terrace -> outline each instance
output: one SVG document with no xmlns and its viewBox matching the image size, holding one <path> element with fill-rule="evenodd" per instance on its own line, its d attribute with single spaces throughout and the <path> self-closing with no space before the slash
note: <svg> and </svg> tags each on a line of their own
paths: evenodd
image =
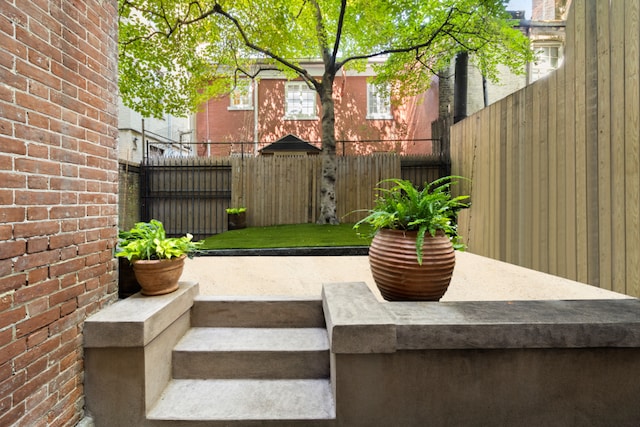
<svg viewBox="0 0 640 427">
<path fill-rule="evenodd" d="M 632 425 L 640 416 L 637 378 L 640 372 L 640 301 L 627 296 L 468 253 L 460 253 L 450 289 L 441 302 L 384 302 L 376 292 L 365 256 L 327 257 L 199 257 L 188 262 L 179 292 L 159 297 L 134 296 L 106 308 L 85 322 L 86 407 L 99 425 L 337 425 L 507 425 L 573 425 L 579 418 L 595 425 Z M 196 345 L 188 334 L 199 336 Z"/>
</svg>

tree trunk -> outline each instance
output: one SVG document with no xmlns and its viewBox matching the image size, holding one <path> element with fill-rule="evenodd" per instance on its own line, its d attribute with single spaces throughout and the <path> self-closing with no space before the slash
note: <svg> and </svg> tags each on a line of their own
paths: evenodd
<svg viewBox="0 0 640 427">
<path fill-rule="evenodd" d="M 319 92 L 322 106 L 322 117 L 321 121 L 322 139 L 322 173 L 320 191 L 320 213 L 317 220 L 317 224 L 338 224 L 339 220 L 337 216 L 336 207 L 336 174 L 337 170 L 336 161 L 335 122 L 335 118 L 333 94 L 333 83 L 335 75 L 326 72 L 323 76 Z"/>
</svg>

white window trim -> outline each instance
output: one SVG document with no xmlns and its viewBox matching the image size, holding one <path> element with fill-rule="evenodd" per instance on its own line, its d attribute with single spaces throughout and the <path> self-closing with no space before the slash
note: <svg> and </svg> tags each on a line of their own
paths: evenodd
<svg viewBox="0 0 640 427">
<path fill-rule="evenodd" d="M 285 82 L 284 107 L 284 120 L 318 120 L 317 95 L 316 91 L 308 87 L 306 83 L 301 81 L 295 81 L 291 82 Z M 303 88 L 307 92 L 313 92 L 313 114 L 291 114 L 288 112 L 289 108 L 288 101 L 289 97 L 289 93 L 295 85 L 297 93 L 301 93 L 297 88 Z"/>
<path fill-rule="evenodd" d="M 253 110 L 253 86 L 252 82 L 248 79 L 243 79 L 238 81 L 236 88 L 229 94 L 229 100 L 230 104 L 227 109 L 232 111 L 245 110 Z M 247 102 L 243 103 L 234 105 L 235 93 L 237 91 L 243 91 L 246 90 L 246 94 L 239 95 L 241 100 L 242 99 Z"/>
<path fill-rule="evenodd" d="M 388 96 L 387 102 L 388 110 L 381 113 L 377 112 L 376 113 L 372 113 L 370 108 L 371 104 L 371 96 L 375 93 L 377 96 L 377 92 L 374 85 L 367 83 L 367 105 L 366 103 L 367 112 L 366 119 L 371 120 L 388 120 L 393 119 L 393 114 L 392 116 L 391 110 L 390 93 Z"/>
<path fill-rule="evenodd" d="M 530 83 L 545 77 L 552 72 L 560 68 L 564 60 L 564 51 L 562 42 L 548 41 L 533 43 L 532 47 L 534 51 L 545 48 L 558 48 L 557 66 L 553 68 L 549 66 L 544 69 L 538 67 L 535 60 L 530 63 Z M 543 74 L 537 73 L 536 70 L 547 71 Z"/>
</svg>

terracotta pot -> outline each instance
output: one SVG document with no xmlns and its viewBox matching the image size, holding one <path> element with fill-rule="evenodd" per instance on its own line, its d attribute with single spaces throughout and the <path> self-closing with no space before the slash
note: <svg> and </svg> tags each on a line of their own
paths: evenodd
<svg viewBox="0 0 640 427">
<path fill-rule="evenodd" d="M 246 228 L 246 212 L 243 212 L 235 214 L 228 214 L 228 230 L 242 229 Z"/>
<path fill-rule="evenodd" d="M 178 289 L 178 282 L 183 271 L 186 255 L 177 258 L 158 260 L 138 260 L 133 262 L 133 268 L 136 278 L 142 289 L 141 294 L 150 296 L 159 295 L 170 293 Z"/>
<path fill-rule="evenodd" d="M 416 231 L 409 231 L 382 229 L 375 236 L 370 246 L 369 255 L 370 266 L 374 280 L 384 299 L 391 301 L 405 301 L 409 300 L 424 301 L 438 301 L 445 293 L 449 285 L 455 265 L 455 253 L 450 239 L 442 233 L 435 236 L 425 235 L 423 247 L 423 260 L 422 265 L 418 264 L 416 253 Z"/>
</svg>

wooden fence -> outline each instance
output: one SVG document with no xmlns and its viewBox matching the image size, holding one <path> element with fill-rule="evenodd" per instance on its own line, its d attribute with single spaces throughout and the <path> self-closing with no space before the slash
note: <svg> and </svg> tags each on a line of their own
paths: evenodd
<svg viewBox="0 0 640 427">
<path fill-rule="evenodd" d="M 246 206 L 248 210 L 247 221 L 250 226 L 265 226 L 283 224 L 312 223 L 316 221 L 319 212 L 320 190 L 319 184 L 321 173 L 322 160 L 320 156 L 301 157 L 297 156 L 287 157 L 283 156 L 267 157 L 260 157 L 243 158 L 232 158 L 233 179 L 232 192 L 232 206 Z M 399 156 L 392 153 L 366 156 L 337 156 L 337 172 L 336 187 L 337 213 L 341 222 L 355 222 L 366 215 L 365 211 L 373 206 L 378 182 L 388 178 L 401 178 L 408 179 L 418 185 L 437 179 L 448 171 L 449 162 L 440 156 Z"/>
<path fill-rule="evenodd" d="M 460 216 L 460 227 L 472 252 L 635 296 L 640 296 L 640 2 L 633 0 L 573 0 L 567 24 L 566 56 L 563 66 L 547 78 L 537 82 L 453 126 L 451 135 L 452 173 L 473 178 L 465 190 L 471 193 L 473 206 Z"/>
<path fill-rule="evenodd" d="M 200 238 L 226 231 L 226 207 L 247 207 L 247 226 L 265 226 L 283 224 L 314 223 L 319 212 L 321 165 L 321 156 L 260 156 L 253 157 L 210 158 L 204 157 L 168 159 L 160 158 L 147 160 L 141 167 L 141 196 L 143 221 L 153 218 L 162 220 L 169 235 L 182 235 L 189 232 Z M 401 177 L 420 185 L 444 175 L 448 170 L 449 162 L 441 156 L 399 156 L 392 153 L 366 156 L 337 156 L 337 175 L 336 186 L 337 212 L 341 222 L 354 222 L 366 215 L 362 211 L 372 207 L 378 182 L 386 178 Z"/>
</svg>

